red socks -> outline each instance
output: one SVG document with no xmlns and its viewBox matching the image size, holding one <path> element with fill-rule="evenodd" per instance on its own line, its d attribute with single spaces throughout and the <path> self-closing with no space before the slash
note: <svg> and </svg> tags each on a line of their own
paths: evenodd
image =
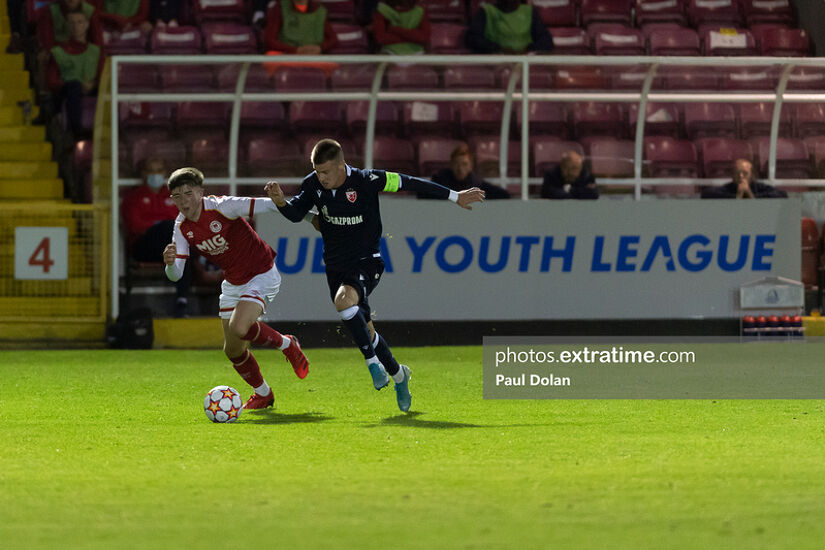
<svg viewBox="0 0 825 550">
<path fill-rule="evenodd" d="M 241 339 L 250 341 L 254 344 L 269 347 L 280 348 L 283 343 L 283 338 L 281 334 L 264 323 L 256 321 L 250 328 L 246 335 Z"/>
<path fill-rule="evenodd" d="M 247 349 L 242 356 L 230 359 L 235 369 L 238 373 L 248 384 L 254 388 L 260 387 L 264 382 L 258 363 L 252 354 Z"/>
</svg>

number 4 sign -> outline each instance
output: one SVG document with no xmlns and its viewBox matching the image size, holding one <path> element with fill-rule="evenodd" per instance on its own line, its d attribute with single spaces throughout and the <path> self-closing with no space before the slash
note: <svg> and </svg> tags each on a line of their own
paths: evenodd
<svg viewBox="0 0 825 550">
<path fill-rule="evenodd" d="M 68 227 L 15 227 L 15 279 L 66 279 L 68 274 Z"/>
</svg>

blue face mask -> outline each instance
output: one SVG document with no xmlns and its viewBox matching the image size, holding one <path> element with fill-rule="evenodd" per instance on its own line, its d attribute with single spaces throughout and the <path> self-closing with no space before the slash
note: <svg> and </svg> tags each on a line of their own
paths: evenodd
<svg viewBox="0 0 825 550">
<path fill-rule="evenodd" d="M 165 183 L 165 178 L 163 174 L 148 174 L 146 180 L 149 187 L 156 190 L 162 187 Z"/>
</svg>

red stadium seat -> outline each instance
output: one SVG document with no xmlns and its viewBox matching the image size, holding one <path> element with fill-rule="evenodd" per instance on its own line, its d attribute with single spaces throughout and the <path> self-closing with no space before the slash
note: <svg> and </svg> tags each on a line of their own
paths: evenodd
<svg viewBox="0 0 825 550">
<path fill-rule="evenodd" d="M 635 16 L 636 24 L 640 26 L 651 23 L 672 22 L 682 25 L 687 24 L 687 17 L 683 8 L 683 2 L 680 0 L 636 0 L 635 5 Z"/>
<path fill-rule="evenodd" d="M 627 28 L 629 29 L 601 31 L 596 32 L 592 35 L 592 41 L 596 55 L 645 55 L 645 40 L 640 30 Z"/>
<path fill-rule="evenodd" d="M 175 93 L 186 92 L 212 92 L 216 91 L 216 82 L 210 66 L 186 65 L 159 65 L 159 80 L 161 89 L 165 92 Z"/>
<path fill-rule="evenodd" d="M 198 130 L 205 127 L 214 128 L 220 128 L 222 132 L 227 128 L 231 107 L 231 103 L 201 102 L 183 102 L 179 104 L 177 114 L 177 124 L 179 129 Z"/>
<path fill-rule="evenodd" d="M 771 125 L 774 109 L 774 103 L 744 103 L 739 106 L 740 134 L 743 139 L 746 139 L 757 136 L 768 136 L 770 133 Z M 779 130 L 779 136 L 790 136 L 792 128 L 791 108 L 786 106 L 780 111 Z"/>
<path fill-rule="evenodd" d="M 590 46 L 590 42 L 587 33 L 584 29 L 576 27 L 560 27 L 551 29 L 550 28 L 554 43 L 553 54 L 560 55 L 590 55 L 592 52 Z"/>
<path fill-rule="evenodd" d="M 355 2 L 352 0 L 317 0 L 327 11 L 327 16 L 330 21 L 341 21 L 355 23 Z"/>
<path fill-rule="evenodd" d="M 425 8 L 429 20 L 435 22 L 441 22 L 446 21 L 456 23 L 465 23 L 466 17 L 465 3 L 461 0 L 419 0 L 418 4 Z"/>
<path fill-rule="evenodd" d="M 457 113 L 457 118 L 464 132 L 468 134 L 496 134 L 500 133 L 503 110 L 503 105 L 498 102 L 491 102 L 474 101 L 470 102 L 459 102 L 454 105 Z"/>
<path fill-rule="evenodd" d="M 555 84 L 554 79 L 555 71 L 552 67 L 538 66 L 531 66 L 529 70 L 529 84 L 530 90 L 546 90 L 555 89 Z M 506 89 L 514 70 L 508 66 L 503 66 L 495 69 L 496 79 L 502 89 Z M 521 68 L 516 70 L 516 79 L 515 90 L 521 90 Z"/>
<path fill-rule="evenodd" d="M 565 66 L 556 70 L 554 77 L 557 88 L 561 90 L 601 90 L 608 87 L 608 80 L 604 73 L 600 68 L 590 67 L 570 66 L 570 67 Z"/>
<path fill-rule="evenodd" d="M 241 106 L 240 125 L 241 131 L 252 129 L 256 129 L 265 130 L 269 133 L 288 133 L 286 122 L 286 112 L 284 106 L 281 102 L 244 102 Z"/>
<path fill-rule="evenodd" d="M 699 33 L 702 40 L 704 54 L 714 56 L 755 56 L 758 52 L 756 41 L 752 33 L 745 29 L 720 28 L 715 26 L 703 28 Z"/>
<path fill-rule="evenodd" d="M 277 176 L 288 177 L 300 177 L 309 171 L 309 160 L 301 152 L 297 143 L 292 139 L 273 137 L 262 137 L 249 141 L 245 149 L 246 159 L 242 173 L 248 177 L 272 177 Z"/>
<path fill-rule="evenodd" d="M 684 109 L 685 130 L 689 139 L 695 139 L 705 137 L 726 137 L 731 138 L 735 137 L 737 128 L 735 106 L 730 103 L 686 103 Z"/>
<path fill-rule="evenodd" d="M 740 2 L 746 23 L 750 27 L 757 24 L 768 23 L 775 23 L 793 25 L 794 21 L 793 11 L 790 0 L 740 0 Z"/>
<path fill-rule="evenodd" d="M 278 68 L 274 75 L 274 86 L 276 91 L 281 92 L 297 92 L 301 91 L 312 92 L 321 92 L 327 90 L 327 75 L 325 71 L 315 67 L 287 66 Z"/>
<path fill-rule="evenodd" d="M 154 54 L 176 54 L 180 55 L 189 54 L 199 54 L 203 51 L 202 44 L 202 37 L 200 31 L 195 27 L 190 26 L 170 27 L 167 26 L 162 28 L 155 28 L 150 37 L 150 51 Z"/>
<path fill-rule="evenodd" d="M 811 177 L 811 167 L 807 147 L 804 141 L 797 139 L 777 138 L 776 167 L 776 178 L 805 179 Z M 755 148 L 759 171 L 765 178 L 768 174 L 770 138 L 766 137 L 762 137 L 751 140 Z"/>
<path fill-rule="evenodd" d="M 103 31 L 104 48 L 107 55 L 122 55 L 145 54 L 147 50 L 147 37 L 140 29 L 134 29 L 120 33 L 114 33 L 107 31 Z"/>
<path fill-rule="evenodd" d="M 152 92 L 156 92 L 158 88 L 158 76 L 156 68 L 150 65 L 126 64 L 118 64 L 118 89 L 120 93 Z"/>
<path fill-rule="evenodd" d="M 568 122 L 568 112 L 565 103 L 549 102 L 543 102 L 534 101 L 529 103 L 528 119 L 529 121 L 529 132 L 531 136 L 538 135 L 548 135 L 557 136 L 557 139 L 567 137 L 570 132 L 570 126 Z M 513 107 L 515 114 L 516 123 L 519 137 L 521 135 L 522 113 L 520 104 L 514 104 Z"/>
<path fill-rule="evenodd" d="M 466 29 L 466 25 L 451 23 L 432 23 L 431 28 L 430 37 L 427 52 L 435 54 L 463 54 L 471 52 L 464 44 L 464 36 Z"/>
<path fill-rule="evenodd" d="M 744 91 L 774 91 L 777 83 L 777 76 L 774 68 L 756 67 L 736 67 L 722 72 L 719 82 L 720 88 L 725 90 Z"/>
<path fill-rule="evenodd" d="M 425 102 L 414 101 L 404 103 L 402 110 L 402 120 L 404 133 L 413 136 L 420 136 L 424 135 L 446 137 L 452 136 L 457 126 L 454 122 L 455 116 L 453 102 Z"/>
<path fill-rule="evenodd" d="M 415 160 L 415 152 L 412 143 L 406 140 L 393 137 L 376 135 L 373 144 L 373 162 L 374 166 L 384 167 L 388 170 L 412 175 L 416 175 L 417 167 Z"/>
<path fill-rule="evenodd" d="M 211 23 L 202 25 L 202 30 L 204 35 L 205 51 L 209 54 L 225 54 L 229 55 L 240 54 L 253 54 L 258 53 L 257 40 L 253 28 L 248 26 L 230 23 Z M 199 0 L 202 2 L 206 0 Z"/>
<path fill-rule="evenodd" d="M 450 158 L 452 151 L 464 143 L 463 141 L 444 138 L 425 138 L 420 141 L 417 148 L 418 154 L 418 174 L 427 178 L 441 170 L 450 166 Z"/>
<path fill-rule="evenodd" d="M 190 156 L 189 155 L 191 165 L 196 167 L 202 171 L 206 176 L 219 177 L 228 175 L 228 145 L 227 141 L 223 136 L 212 133 L 193 136 L 189 144 Z"/>
<path fill-rule="evenodd" d="M 448 67 L 443 73 L 444 83 L 444 88 L 448 89 L 463 90 L 488 90 L 496 88 L 496 78 L 494 70 L 488 67 L 476 65 L 457 65 Z"/>
<path fill-rule="evenodd" d="M 229 21 L 240 23 L 244 23 L 247 18 L 247 10 L 243 0 L 193 0 L 192 5 L 194 17 L 199 26 L 207 22 L 220 21 L 224 22 Z"/>
<path fill-rule="evenodd" d="M 605 73 L 609 76 L 610 88 L 621 90 L 641 90 L 645 80 L 649 71 L 649 67 L 645 65 L 637 65 L 635 66 L 615 66 L 605 67 Z M 655 77 L 652 84 L 652 90 L 661 87 L 661 78 Z"/>
<path fill-rule="evenodd" d="M 798 137 L 803 138 L 808 136 L 825 135 L 825 105 L 818 103 L 801 103 L 787 106 L 784 109 L 790 108 L 795 129 L 794 134 Z"/>
<path fill-rule="evenodd" d="M 574 151 L 583 157 L 585 156 L 584 149 L 579 143 L 571 141 L 564 141 L 548 136 L 536 138 L 531 140 L 533 159 L 533 175 L 537 177 L 543 177 L 544 174 L 553 170 L 559 164 L 562 154 L 568 151 Z"/>
<path fill-rule="evenodd" d="M 573 27 L 577 25 L 578 17 L 576 0 L 533 0 L 532 4 L 537 10 L 544 25 L 550 27 Z"/>
<path fill-rule="evenodd" d="M 261 64 L 250 64 L 244 85 L 244 91 L 249 92 L 272 92 L 274 88 L 271 74 Z M 218 90 L 235 92 L 241 66 L 233 64 L 234 65 L 226 65 L 218 68 L 217 75 Z"/>
<path fill-rule="evenodd" d="M 697 56 L 701 55 L 701 49 L 699 37 L 695 30 L 684 28 L 678 28 L 676 29 L 658 30 L 651 33 L 648 40 L 650 55 L 657 56 Z"/>
<path fill-rule="evenodd" d="M 727 25 L 735 26 L 742 23 L 737 0 L 689 0 L 687 7 L 687 12 L 692 25 L 696 27 L 703 24 L 710 23 L 721 23 Z"/>
<path fill-rule="evenodd" d="M 820 90 L 825 89 L 825 70 L 821 67 L 797 67 L 792 70 L 786 88 L 788 90 Z"/>
<path fill-rule="evenodd" d="M 438 75 L 434 69 L 430 67 L 418 65 L 401 66 L 395 65 L 388 68 L 386 73 L 387 85 L 389 89 L 417 90 L 428 89 L 434 89 L 439 87 L 439 79 Z"/>
<path fill-rule="evenodd" d="M 364 28 L 357 25 L 346 23 L 331 23 L 332 29 L 336 34 L 339 42 L 331 49 L 329 53 L 338 55 L 353 54 L 365 54 L 369 53 L 369 42 L 367 34 Z"/>
<path fill-rule="evenodd" d="M 135 174 L 139 174 L 144 160 L 150 157 L 155 157 L 162 158 L 167 166 L 185 166 L 187 161 L 186 149 L 184 144 L 180 140 L 176 139 L 139 138 L 132 141 L 130 146 L 133 171 Z"/>
<path fill-rule="evenodd" d="M 719 75 L 713 67 L 703 66 L 680 66 L 660 69 L 664 89 L 672 91 L 688 91 L 699 90 L 714 91 L 718 90 L 719 82 Z"/>
<path fill-rule="evenodd" d="M 581 18 L 581 24 L 587 26 L 592 23 L 601 22 L 616 22 L 624 24 L 628 26 L 632 25 L 632 0 L 581 0 L 580 10 Z"/>
<path fill-rule="evenodd" d="M 375 132 L 387 135 L 396 134 L 399 127 L 399 119 L 398 108 L 395 103 L 387 101 L 378 101 L 376 108 Z M 351 135 L 356 135 L 365 133 L 368 116 L 369 105 L 369 101 L 353 101 L 346 103 L 345 117 L 347 126 Z"/>
<path fill-rule="evenodd" d="M 680 117 L 679 106 L 674 103 L 647 103 L 645 110 L 645 118 L 644 131 L 645 135 L 657 135 L 676 136 L 681 133 Z M 631 136 L 635 135 L 639 109 L 639 105 L 634 103 L 628 107 L 628 123 Z"/>
<path fill-rule="evenodd" d="M 818 228 L 814 219 L 807 217 L 801 217 L 801 282 L 808 287 L 813 287 L 818 285 L 817 276 L 818 264 L 820 257 L 820 240 Z"/>
<path fill-rule="evenodd" d="M 144 102 L 146 103 L 119 103 L 119 119 L 124 129 L 139 128 L 158 128 L 169 129 L 173 122 L 174 104 L 170 103 Z"/>
<path fill-rule="evenodd" d="M 467 141 L 475 156 L 475 170 L 482 177 L 500 177 L 501 144 L 499 135 L 480 136 L 471 136 Z M 519 141 L 509 140 L 508 144 L 507 177 L 521 175 L 521 147 Z"/>
<path fill-rule="evenodd" d="M 331 73 L 330 80 L 332 89 L 337 91 L 350 90 L 362 90 L 371 87 L 376 71 L 376 66 L 367 64 L 342 64 Z"/>
<path fill-rule="evenodd" d="M 744 159 L 753 162 L 753 153 L 751 145 L 745 141 L 719 137 L 699 138 L 696 142 L 702 161 L 703 173 L 705 178 L 720 178 L 731 177 L 733 162 L 738 159 Z"/>
<path fill-rule="evenodd" d="M 597 177 L 632 177 L 634 173 L 634 141 L 620 140 L 607 137 L 591 139 L 589 145 L 589 156 L 593 174 Z"/>
<path fill-rule="evenodd" d="M 652 136 L 644 139 L 644 152 L 647 163 L 646 168 L 647 174 L 652 177 L 680 177 L 693 178 L 698 177 L 699 169 L 697 150 L 693 142 L 686 140 L 681 140 L 666 136 Z M 695 192 L 694 188 L 691 192 Z"/>
<path fill-rule="evenodd" d="M 614 138 L 621 138 L 627 135 L 627 126 L 621 104 L 604 102 L 581 102 L 572 105 L 572 118 L 574 134 L 579 138 L 586 136 L 610 136 Z"/>
<path fill-rule="evenodd" d="M 329 135 L 336 135 L 344 132 L 345 128 L 343 117 L 342 104 L 337 102 L 309 101 L 293 101 L 289 106 L 289 123 L 292 131 L 305 134 L 312 133 L 325 133 Z"/>
<path fill-rule="evenodd" d="M 795 29 L 776 28 L 772 29 L 766 29 L 762 32 L 760 46 L 761 55 L 779 57 L 804 57 L 810 55 L 811 42 L 807 33 L 804 29 Z"/>
</svg>

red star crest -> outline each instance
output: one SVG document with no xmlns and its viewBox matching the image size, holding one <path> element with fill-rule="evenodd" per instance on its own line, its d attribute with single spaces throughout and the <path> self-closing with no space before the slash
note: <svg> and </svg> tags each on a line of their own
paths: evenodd
<svg viewBox="0 0 825 550">
<path fill-rule="evenodd" d="M 355 190 L 349 189 L 346 192 L 346 197 L 349 202 L 354 203 L 357 199 L 357 193 Z"/>
</svg>

